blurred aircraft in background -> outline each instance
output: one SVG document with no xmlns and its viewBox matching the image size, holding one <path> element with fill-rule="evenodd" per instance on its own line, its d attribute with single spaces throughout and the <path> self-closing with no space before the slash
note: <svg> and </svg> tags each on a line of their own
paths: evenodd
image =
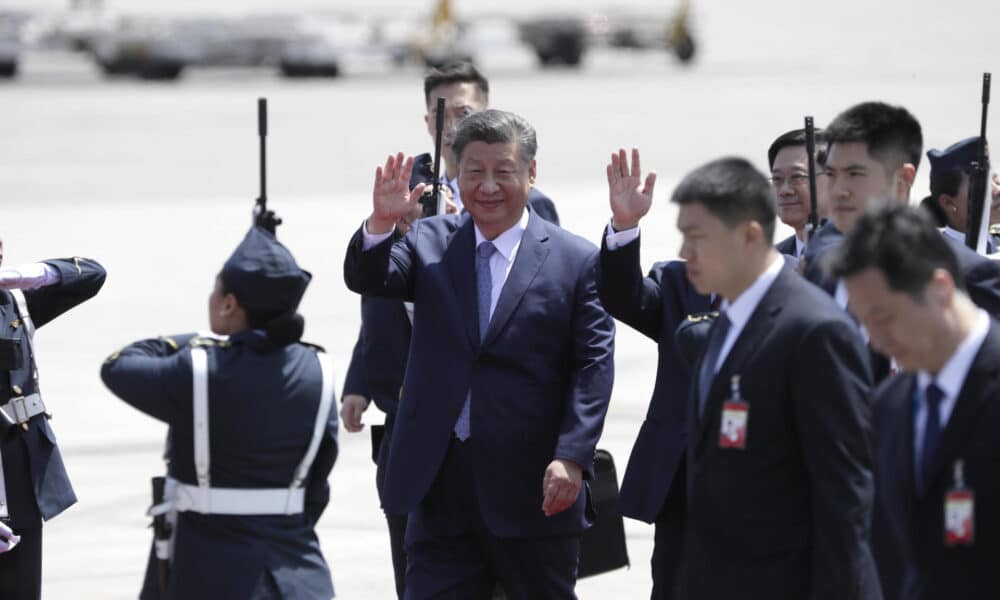
<svg viewBox="0 0 1000 600">
<path fill-rule="evenodd" d="M 478 54 L 501 46 L 526 45 L 532 50 L 541 66 L 580 66 L 587 52 L 595 47 L 670 52 L 683 64 L 692 61 L 696 47 L 690 28 L 690 1 L 680 0 L 674 14 L 623 13 L 620 4 L 614 12 L 547 14 L 519 17 L 501 13 L 479 14 L 462 19 L 455 14 L 452 0 L 435 0 L 431 13 L 334 12 L 255 14 L 243 16 L 172 16 L 111 14 L 104 10 L 100 0 L 73 0 L 71 10 L 57 14 L 39 15 L 0 12 L 0 76 L 11 77 L 17 73 L 19 55 L 25 47 L 71 49 L 89 54 L 106 76 L 130 76 L 154 80 L 173 80 L 190 68 L 213 67 L 272 67 L 285 77 L 340 76 L 344 60 L 379 60 L 398 67 L 409 65 L 432 66 L 459 59 L 475 61 Z"/>
</svg>

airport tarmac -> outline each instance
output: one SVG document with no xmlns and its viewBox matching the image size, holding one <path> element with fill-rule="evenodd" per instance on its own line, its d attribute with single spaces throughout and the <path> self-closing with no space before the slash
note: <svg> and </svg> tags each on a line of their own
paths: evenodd
<svg viewBox="0 0 1000 600">
<path fill-rule="evenodd" d="M 307 338 L 328 348 L 341 382 L 359 327 L 359 299 L 344 287 L 341 264 L 347 241 L 369 211 L 374 167 L 393 151 L 423 152 L 430 146 L 422 121 L 421 72 L 358 65 L 337 80 L 285 81 L 266 70 L 193 71 L 174 84 L 103 79 L 80 57 L 31 53 L 18 80 L 1 84 L 0 229 L 7 265 L 66 255 L 90 256 L 102 262 L 110 274 L 102 294 L 37 333 L 42 385 L 79 503 L 45 526 L 44 599 L 121 599 L 137 595 L 148 550 L 149 477 L 160 472 L 165 427 L 111 397 L 97 377 L 102 360 L 121 345 L 140 338 L 207 328 L 207 299 L 215 275 L 248 226 L 257 188 L 256 97 L 265 95 L 270 101 L 269 200 L 285 221 L 278 234 L 315 277 L 302 304 Z M 643 263 L 675 257 L 679 243 L 668 193 L 684 172 L 725 153 L 747 156 L 764 170 L 768 143 L 779 133 L 801 126 L 803 115 L 813 114 L 819 126 L 856 101 L 878 99 L 906 105 L 923 123 L 926 149 L 978 133 L 981 73 L 999 65 L 1000 39 L 994 32 L 999 10 L 994 2 L 841 2 L 833 5 L 769 0 L 757 2 L 696 3 L 694 27 L 703 52 L 689 69 L 660 54 L 597 52 L 578 70 L 537 71 L 525 49 L 512 48 L 480 57 L 492 85 L 491 105 L 523 114 L 539 130 L 538 186 L 554 199 L 566 228 L 597 243 L 609 216 L 604 167 L 612 150 L 635 145 L 642 150 L 644 167 L 659 172 L 654 208 L 643 224 Z M 392 598 L 387 529 L 377 502 L 367 429 L 358 435 L 341 432 L 341 455 L 331 477 L 332 498 L 318 530 L 339 596 L 348 600 Z M 656 369 L 656 344 L 619 325 L 616 356 L 616 383 L 601 445 L 614 453 L 620 477 L 646 408 Z M 626 520 L 632 567 L 580 581 L 577 594 L 584 600 L 647 598 L 653 528 Z M 926 164 L 919 173 L 913 201 L 927 192 Z M 373 407 L 365 422 L 382 421 Z M 531 4 L 518 0 L 508 10 Z"/>
</svg>

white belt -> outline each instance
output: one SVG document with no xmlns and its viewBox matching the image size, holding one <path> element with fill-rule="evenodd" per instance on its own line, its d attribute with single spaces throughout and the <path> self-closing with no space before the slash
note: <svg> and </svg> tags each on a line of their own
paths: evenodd
<svg viewBox="0 0 1000 600">
<path fill-rule="evenodd" d="M 167 478 L 165 489 L 165 503 L 150 508 L 148 515 L 153 516 L 171 511 L 184 512 L 190 511 L 205 514 L 246 515 L 278 515 L 299 514 L 304 511 L 304 488 L 236 488 L 202 487 L 182 483 L 172 478 Z"/>
<path fill-rule="evenodd" d="M 305 481 L 316 455 L 334 404 L 334 384 L 331 360 L 327 354 L 317 354 L 321 372 L 321 399 L 314 422 L 313 433 L 305 455 L 295 470 L 291 484 L 282 488 L 230 488 L 212 487 L 210 477 L 208 387 L 208 354 L 204 347 L 194 347 L 190 350 L 192 373 L 194 459 L 197 485 L 186 484 L 168 477 L 165 486 L 163 503 L 150 508 L 147 514 L 153 516 L 166 513 L 190 511 L 207 514 L 250 515 L 288 515 L 304 513 Z"/>
<path fill-rule="evenodd" d="M 46 408 L 39 393 L 35 393 L 30 395 L 16 397 L 1 406 L 2 417 L 12 424 L 25 424 L 33 417 L 46 412 Z"/>
</svg>

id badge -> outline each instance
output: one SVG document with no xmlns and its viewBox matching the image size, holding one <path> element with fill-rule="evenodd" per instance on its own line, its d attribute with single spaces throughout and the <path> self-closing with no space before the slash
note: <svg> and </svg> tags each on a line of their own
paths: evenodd
<svg viewBox="0 0 1000 600">
<path fill-rule="evenodd" d="M 749 410 L 749 404 L 742 402 L 734 402 L 730 401 L 723 404 L 720 429 L 719 448 L 745 449 Z"/>
<path fill-rule="evenodd" d="M 946 546 L 967 546 L 974 544 L 974 520 L 975 512 L 974 492 L 969 489 L 953 489 L 946 492 L 944 507 L 944 542 Z"/>
<path fill-rule="evenodd" d="M 739 390 L 740 376 L 735 374 L 731 380 L 730 398 L 723 403 L 719 435 L 719 447 L 726 449 L 736 449 L 743 450 L 746 446 L 746 438 L 748 429 L 749 403 L 744 401 Z"/>
</svg>

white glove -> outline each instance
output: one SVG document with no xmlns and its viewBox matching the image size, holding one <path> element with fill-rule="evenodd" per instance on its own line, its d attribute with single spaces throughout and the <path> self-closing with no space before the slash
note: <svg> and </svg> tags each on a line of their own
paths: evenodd
<svg viewBox="0 0 1000 600">
<path fill-rule="evenodd" d="M 13 532 L 7 525 L 0 521 L 0 554 L 7 552 L 14 548 L 20 541 L 20 537 L 13 534 Z"/>
<path fill-rule="evenodd" d="M 15 268 L 0 269 L 0 289 L 14 289 L 31 290 L 60 282 L 59 271 L 45 263 L 32 263 Z"/>
</svg>

